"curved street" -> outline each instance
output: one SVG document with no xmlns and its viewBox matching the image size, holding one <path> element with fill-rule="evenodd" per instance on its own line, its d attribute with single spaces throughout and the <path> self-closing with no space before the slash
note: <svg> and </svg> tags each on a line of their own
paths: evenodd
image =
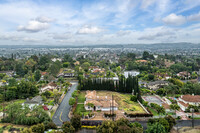
<svg viewBox="0 0 200 133">
<path fill-rule="evenodd" d="M 71 81 L 72 85 L 70 89 L 66 94 L 64 98 L 59 106 L 56 111 L 53 117 L 52 118 L 53 122 L 58 126 L 62 126 L 63 122 L 67 121 L 71 121 L 70 120 L 69 118 L 68 115 L 70 111 L 71 106 L 69 104 L 69 100 L 71 97 L 73 92 L 77 89 L 78 83 L 79 82 L 72 82 Z"/>
</svg>

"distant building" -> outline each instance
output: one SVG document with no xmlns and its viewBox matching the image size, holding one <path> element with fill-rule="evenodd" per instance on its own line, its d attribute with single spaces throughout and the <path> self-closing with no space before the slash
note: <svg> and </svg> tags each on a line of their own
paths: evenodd
<svg viewBox="0 0 200 133">
<path fill-rule="evenodd" d="M 61 72 L 57 77 L 59 77 L 70 78 L 75 77 L 75 73 L 74 70 L 70 69 L 65 69 L 62 74 Z"/>
<path fill-rule="evenodd" d="M 167 81 L 160 80 L 158 81 L 150 82 L 146 84 L 146 87 L 152 90 L 156 90 L 160 88 L 168 85 L 170 83 Z"/>
<path fill-rule="evenodd" d="M 189 72 L 185 71 L 181 72 L 180 72 L 176 75 L 182 78 L 183 79 L 187 79 L 191 77 L 191 74 Z"/>
<path fill-rule="evenodd" d="M 54 61 L 52 62 L 60 61 L 61 63 L 62 59 L 60 58 L 54 58 L 50 60 Z"/>
<path fill-rule="evenodd" d="M 129 74 L 131 76 L 136 76 L 140 74 L 140 72 L 136 71 L 125 71 L 124 74 L 125 78 L 128 78 Z"/>
</svg>

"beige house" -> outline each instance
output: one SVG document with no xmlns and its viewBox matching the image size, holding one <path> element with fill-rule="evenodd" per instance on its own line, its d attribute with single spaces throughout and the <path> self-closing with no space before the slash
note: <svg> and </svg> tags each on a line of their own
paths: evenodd
<svg viewBox="0 0 200 133">
<path fill-rule="evenodd" d="M 113 109 L 114 110 L 118 110 L 118 105 L 115 100 L 112 100 L 112 97 L 108 96 L 98 96 L 96 95 L 96 91 L 86 91 L 86 97 L 85 95 L 86 101 L 84 102 L 84 106 L 86 110 L 91 110 L 95 111 L 98 110 L 105 111 L 109 111 Z M 92 107 L 89 105 L 91 104 L 95 105 Z"/>
<path fill-rule="evenodd" d="M 57 84 L 56 84 L 52 82 L 48 84 L 40 89 L 40 93 L 42 93 L 46 91 L 53 91 L 53 90 L 58 88 Z"/>
</svg>

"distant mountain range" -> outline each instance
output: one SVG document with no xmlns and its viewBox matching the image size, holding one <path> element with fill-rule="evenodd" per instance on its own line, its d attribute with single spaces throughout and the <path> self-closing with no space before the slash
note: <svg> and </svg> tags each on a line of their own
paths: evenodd
<svg viewBox="0 0 200 133">
<path fill-rule="evenodd" d="M 147 44 L 119 44 L 113 45 L 115 44 L 109 45 L 77 45 L 58 45 L 60 46 L 56 45 L 0 45 L 0 48 L 9 48 L 13 49 L 22 48 L 127 48 L 146 49 L 185 49 L 196 48 L 200 48 L 200 44 L 197 44 L 182 42 L 178 43 L 163 43 Z"/>
</svg>

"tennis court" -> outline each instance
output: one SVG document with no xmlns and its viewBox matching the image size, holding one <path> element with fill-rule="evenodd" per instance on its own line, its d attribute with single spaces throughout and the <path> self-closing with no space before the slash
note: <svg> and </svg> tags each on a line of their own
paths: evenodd
<svg viewBox="0 0 200 133">
<path fill-rule="evenodd" d="M 146 101 L 150 103 L 155 103 L 159 105 L 162 105 L 163 102 L 162 101 L 159 97 L 155 96 L 143 96 L 142 98 Z"/>
</svg>

